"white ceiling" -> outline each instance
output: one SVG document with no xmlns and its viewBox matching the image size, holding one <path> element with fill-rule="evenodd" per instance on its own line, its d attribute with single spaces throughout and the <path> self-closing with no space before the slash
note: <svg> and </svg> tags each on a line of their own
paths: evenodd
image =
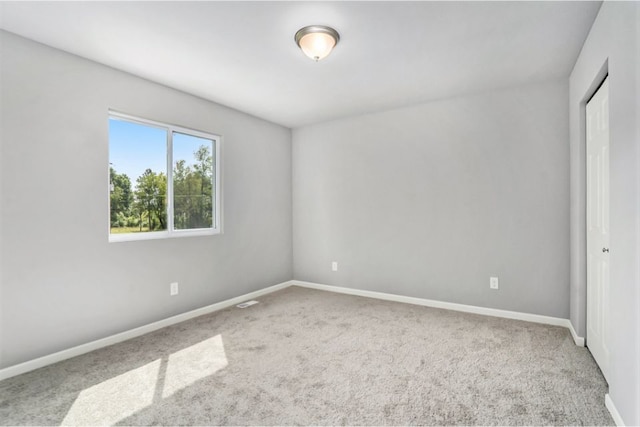
<svg viewBox="0 0 640 427">
<path fill-rule="evenodd" d="M 340 117 L 393 108 L 427 101 L 568 76 L 601 3 L 596 2 L 289 2 L 0 2 L 0 27 L 14 33 L 289 127 L 296 127 Z M 330 25 L 339 31 L 342 39 L 332 54 L 321 62 L 315 63 L 303 55 L 293 40 L 296 30 L 310 24 Z"/>
</svg>

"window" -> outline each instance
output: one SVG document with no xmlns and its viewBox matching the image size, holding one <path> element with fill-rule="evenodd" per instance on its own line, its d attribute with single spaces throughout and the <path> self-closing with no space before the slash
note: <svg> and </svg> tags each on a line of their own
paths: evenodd
<svg viewBox="0 0 640 427">
<path fill-rule="evenodd" d="M 109 202 L 110 210 L 109 241 L 124 241 L 172 237 L 216 234 L 220 232 L 220 213 L 219 165 L 220 137 L 215 135 L 111 112 L 109 118 Z"/>
</svg>

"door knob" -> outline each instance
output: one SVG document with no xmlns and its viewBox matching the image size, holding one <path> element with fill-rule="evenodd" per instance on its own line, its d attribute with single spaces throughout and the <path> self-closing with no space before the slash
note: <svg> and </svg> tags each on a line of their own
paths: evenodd
<svg viewBox="0 0 640 427">
<path fill-rule="evenodd" d="M 603 248 L 602 251 L 603 253 L 607 253 L 609 252 L 609 248 Z"/>
</svg>

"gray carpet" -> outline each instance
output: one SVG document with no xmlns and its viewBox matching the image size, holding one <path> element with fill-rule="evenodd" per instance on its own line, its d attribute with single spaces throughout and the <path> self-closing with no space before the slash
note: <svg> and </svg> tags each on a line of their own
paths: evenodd
<svg viewBox="0 0 640 427">
<path fill-rule="evenodd" d="M 614 425 L 603 403 L 607 385 L 587 349 L 574 346 L 568 329 L 292 287 L 260 298 L 260 303 L 245 309 L 231 308 L 195 319 L 0 382 L 0 423 L 7 425 L 107 425 L 491 425 Z"/>
</svg>

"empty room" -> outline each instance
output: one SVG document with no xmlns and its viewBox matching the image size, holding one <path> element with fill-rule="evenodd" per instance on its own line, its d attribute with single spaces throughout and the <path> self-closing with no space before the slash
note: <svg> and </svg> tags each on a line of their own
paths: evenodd
<svg viewBox="0 0 640 427">
<path fill-rule="evenodd" d="M 640 2 L 562 1 L 372 1 L 4 2 L 0 2 L 0 425 L 640 425 Z"/>
</svg>

